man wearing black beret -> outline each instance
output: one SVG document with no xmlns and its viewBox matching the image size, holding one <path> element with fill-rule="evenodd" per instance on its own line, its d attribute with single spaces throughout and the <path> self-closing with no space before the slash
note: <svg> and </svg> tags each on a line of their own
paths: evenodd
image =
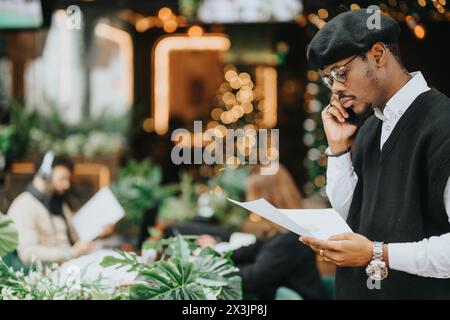
<svg viewBox="0 0 450 320">
<path fill-rule="evenodd" d="M 336 293 L 338 299 L 450 299 L 450 99 L 438 91 L 429 88 L 421 72 L 409 73 L 402 64 L 397 44 L 400 28 L 394 20 L 378 11 L 370 8 L 345 12 L 330 20 L 315 36 L 310 43 L 307 52 L 308 59 L 320 69 L 323 81 L 332 92 L 330 104 L 323 110 L 322 117 L 328 143 L 327 194 L 332 205 L 345 219 L 354 232 L 335 236 L 326 241 L 303 236 L 301 240 L 325 259 L 336 263 Z M 350 154 L 350 141 L 355 138 L 355 142 Z"/>
</svg>

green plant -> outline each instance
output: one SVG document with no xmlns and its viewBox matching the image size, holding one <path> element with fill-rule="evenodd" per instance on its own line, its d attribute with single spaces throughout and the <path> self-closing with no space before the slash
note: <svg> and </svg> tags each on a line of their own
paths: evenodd
<svg viewBox="0 0 450 320">
<path fill-rule="evenodd" d="M 240 167 L 236 169 L 232 169 L 226 167 L 220 174 L 210 180 L 208 184 L 211 191 L 209 195 L 209 204 L 213 209 L 215 217 L 223 224 L 232 227 L 239 227 L 247 215 L 247 211 L 233 204 L 227 199 L 230 198 L 234 200 L 242 201 L 245 199 L 246 189 L 246 184 L 248 173 L 248 167 Z"/>
<path fill-rule="evenodd" d="M 14 129 L 13 127 L 9 125 L 10 126 L 1 125 L 0 128 L 0 153 L 6 154 L 5 153 L 10 150 L 11 144 L 11 138 L 14 133 Z"/>
<path fill-rule="evenodd" d="M 119 291 L 117 295 L 112 295 L 106 291 L 106 287 L 102 285 L 100 276 L 93 281 L 88 281 L 84 279 L 87 269 L 81 270 L 80 275 L 67 277 L 63 282 L 61 279 L 61 275 L 56 265 L 52 266 L 43 266 L 39 261 L 26 273 L 23 269 L 16 271 L 6 265 L 0 257 L 0 300 L 83 300 L 98 299 L 106 297 L 109 299 L 115 298 L 121 294 Z"/>
<path fill-rule="evenodd" d="M 171 223 L 177 223 L 189 221 L 197 215 L 197 204 L 196 202 L 198 197 L 196 193 L 196 186 L 193 182 L 191 177 L 188 173 L 184 172 L 181 176 L 181 180 L 179 184 L 180 194 L 176 196 L 169 197 L 164 200 L 161 205 L 158 212 L 158 218 L 167 221 Z"/>
<path fill-rule="evenodd" d="M 105 267 L 116 265 L 118 268 L 128 266 L 130 270 L 138 270 L 137 283 L 129 287 L 129 298 L 136 300 L 184 300 L 191 299 L 195 300 L 214 299 L 227 300 L 242 299 L 242 291 L 241 278 L 235 273 L 239 270 L 233 266 L 229 253 L 222 257 L 219 253 L 210 248 L 200 249 L 195 243 L 195 237 L 182 236 L 154 241 L 149 241 L 144 244 L 143 249 L 147 248 L 158 249 L 161 259 L 149 265 L 142 263 L 131 257 L 120 259 L 105 257 L 101 265 Z"/>
<path fill-rule="evenodd" d="M 0 213 L 0 257 L 4 256 L 10 252 L 14 251 L 17 246 L 18 242 L 18 234 L 16 229 L 13 224 L 12 220 L 8 217 Z"/>
<path fill-rule="evenodd" d="M 9 138 L 9 147 L 6 153 L 6 156 L 9 162 L 19 159 L 25 156 L 31 144 L 30 131 L 35 125 L 37 116 L 35 112 L 31 112 L 26 109 L 24 105 L 16 101 L 12 101 L 9 106 L 10 118 L 10 122 L 9 126 L 11 129 L 11 133 L 8 138 Z"/>
<path fill-rule="evenodd" d="M 227 198 L 230 198 L 241 201 L 245 198 L 246 186 L 246 180 L 248 173 L 248 167 L 240 167 L 236 169 L 225 168 L 219 175 L 209 180 L 207 188 L 209 190 L 208 195 L 208 205 L 212 208 L 214 217 L 223 225 L 233 228 L 239 227 L 247 215 L 246 210 L 231 204 Z M 198 203 L 199 197 L 197 190 L 201 189 L 199 184 L 193 183 L 191 176 L 187 173 L 183 173 L 181 177 L 180 186 L 181 191 L 179 195 L 167 198 L 160 207 L 158 214 L 159 218 L 172 223 L 180 223 L 188 221 L 197 216 L 199 209 Z"/>
<path fill-rule="evenodd" d="M 134 160 L 130 160 L 125 167 L 119 170 L 118 177 L 112 187 L 113 192 L 117 197 L 119 201 L 125 209 L 126 213 L 125 222 L 129 225 L 136 227 L 140 225 L 143 214 L 145 210 L 155 207 L 162 203 L 165 199 L 175 194 L 179 187 L 173 184 L 166 185 L 162 186 L 162 173 L 161 168 L 148 159 L 140 162 Z"/>
<path fill-rule="evenodd" d="M 88 158 L 99 155 L 108 155 L 118 153 L 124 146 L 129 124 L 130 112 L 120 116 L 112 116 L 105 111 L 95 118 L 88 119 L 76 124 L 70 124 L 65 122 L 60 112 L 54 105 L 47 106 L 50 111 L 45 114 L 30 110 L 18 102 L 12 101 L 9 106 L 10 116 L 10 124 L 6 127 L 0 129 L 0 152 L 6 150 L 7 160 L 13 161 L 21 158 L 31 152 L 42 153 L 50 149 L 58 153 L 74 156 L 82 155 Z"/>
<path fill-rule="evenodd" d="M 203 1 L 204 0 L 179 0 L 180 12 L 185 16 L 189 18 L 187 19 L 194 20 L 196 17 L 198 8 Z"/>
<path fill-rule="evenodd" d="M 7 266 L 1 257 L 12 251 L 17 247 L 18 241 L 18 234 L 12 222 L 7 216 L 0 214 L 0 300 L 37 300 L 58 299 L 77 300 L 94 299 L 105 295 L 104 288 L 100 282 L 100 277 L 93 281 L 84 281 L 84 275 L 88 269 L 82 270 L 79 277 L 70 277 L 63 281 L 60 281 L 60 275 L 56 265 L 50 266 L 43 266 L 41 262 L 37 262 L 26 272 L 22 269 L 16 271 L 11 267 Z M 119 291 L 113 297 L 120 297 L 124 294 Z"/>
<path fill-rule="evenodd" d="M 56 107 L 50 105 L 50 112 L 45 114 L 37 114 L 35 122 L 30 131 L 30 135 L 32 143 L 32 151 L 41 152 L 51 149 L 58 153 L 71 155 L 72 156 L 83 155 L 88 158 L 91 158 L 98 155 L 110 155 L 118 152 L 124 147 L 129 114 L 119 117 L 109 115 L 105 112 L 101 113 L 98 117 L 86 120 L 76 124 L 69 124 L 64 121 Z"/>
</svg>

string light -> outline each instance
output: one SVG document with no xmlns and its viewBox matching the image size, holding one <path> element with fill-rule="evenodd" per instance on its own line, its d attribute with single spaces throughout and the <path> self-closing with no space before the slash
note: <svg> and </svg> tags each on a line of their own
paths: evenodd
<svg viewBox="0 0 450 320">
<path fill-rule="evenodd" d="M 167 20 L 169 21 L 165 22 L 163 28 L 165 32 L 170 33 L 171 33 L 175 32 L 178 26 L 178 25 L 175 20 Z"/>
<path fill-rule="evenodd" d="M 423 25 L 416 25 L 414 28 L 414 32 L 415 36 L 419 39 L 423 39 L 425 36 L 425 27 L 424 29 Z"/>
<path fill-rule="evenodd" d="M 150 133 L 151 132 L 154 130 L 153 119 L 151 118 L 146 118 L 143 122 L 142 126 L 144 130 L 145 131 Z"/>
<path fill-rule="evenodd" d="M 200 26 L 196 25 L 194 25 L 188 29 L 188 35 L 192 37 L 199 37 L 203 35 L 203 30 Z"/>
<path fill-rule="evenodd" d="M 172 11 L 171 9 L 167 7 L 164 7 L 159 10 L 158 15 L 159 18 L 164 21 L 164 20 L 168 20 L 172 15 Z"/>
<path fill-rule="evenodd" d="M 322 19 L 327 19 L 329 15 L 328 11 L 325 9 L 319 9 L 318 12 L 318 16 Z"/>
</svg>

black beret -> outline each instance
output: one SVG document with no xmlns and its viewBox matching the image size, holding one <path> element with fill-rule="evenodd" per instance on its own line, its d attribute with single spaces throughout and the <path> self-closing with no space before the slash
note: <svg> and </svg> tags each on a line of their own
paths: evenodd
<svg viewBox="0 0 450 320">
<path fill-rule="evenodd" d="M 374 18 L 375 11 L 368 9 L 359 9 L 342 13 L 338 15 L 325 24 L 323 28 L 318 31 L 308 46 L 307 53 L 308 60 L 322 70 L 326 66 L 353 55 L 365 52 L 374 44 L 378 42 L 389 43 L 397 42 L 398 36 L 400 32 L 400 28 L 397 22 L 393 18 L 386 16 L 380 12 L 380 25 L 375 27 L 371 25 L 377 21 Z"/>
</svg>

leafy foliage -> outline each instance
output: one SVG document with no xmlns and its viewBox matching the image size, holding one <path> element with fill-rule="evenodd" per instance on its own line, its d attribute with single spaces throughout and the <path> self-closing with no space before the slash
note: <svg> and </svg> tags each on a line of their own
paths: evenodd
<svg viewBox="0 0 450 320">
<path fill-rule="evenodd" d="M 116 266 L 116 268 L 127 267 L 129 272 L 137 271 L 143 268 L 143 267 L 137 259 L 137 255 L 131 252 L 126 252 L 118 250 L 115 251 L 121 256 L 119 257 L 109 256 L 105 257 L 102 261 L 101 266 L 104 267 Z"/>
<path fill-rule="evenodd" d="M 208 195 L 209 201 L 208 205 L 210 206 L 216 219 L 222 224 L 229 227 L 239 227 L 247 215 L 246 210 L 232 204 L 226 199 L 229 198 L 240 200 L 244 200 L 246 188 L 245 182 L 249 170 L 245 167 L 241 167 L 237 169 L 225 168 L 221 174 L 209 180 L 208 187 L 209 191 Z M 201 189 L 199 184 L 195 184 L 189 174 L 185 173 L 181 176 L 180 188 L 181 192 L 179 195 L 167 198 L 162 204 L 158 213 L 160 218 L 175 223 L 180 223 L 188 221 L 197 216 L 199 209 L 198 203 L 199 197 L 197 190 Z"/>
<path fill-rule="evenodd" d="M 113 116 L 105 112 L 94 118 L 75 124 L 69 124 L 64 121 L 60 113 L 55 106 L 49 105 L 49 113 L 40 113 L 27 109 L 25 105 L 12 101 L 10 105 L 10 124 L 6 127 L 1 129 L 0 136 L 0 151 L 6 152 L 9 161 L 20 159 L 30 152 L 42 153 L 50 149 L 58 153 L 72 156 L 79 155 L 90 157 L 98 155 L 113 154 L 119 152 L 124 146 L 128 128 L 129 113 L 122 116 Z"/>
<path fill-rule="evenodd" d="M 6 265 L 0 257 L 0 300 L 87 300 L 106 295 L 105 289 L 101 284 L 101 276 L 93 281 L 86 281 L 84 277 L 87 269 L 81 271 L 80 275 L 76 277 L 70 277 L 64 281 L 60 281 L 60 275 L 56 265 L 49 267 L 43 267 L 41 263 L 37 263 L 35 267 L 30 268 L 30 272 L 26 273 L 22 270 L 16 271 Z"/>
<path fill-rule="evenodd" d="M 223 224 L 232 227 L 236 227 L 240 226 L 247 215 L 247 211 L 238 206 L 234 205 L 226 199 L 229 198 L 240 201 L 244 200 L 246 191 L 246 184 L 248 173 L 248 167 L 240 167 L 236 169 L 225 168 L 220 174 L 209 181 L 209 188 L 214 191 L 210 193 L 209 198 L 210 206 L 213 208 L 214 214 L 219 221 Z"/>
<path fill-rule="evenodd" d="M 187 173 L 183 173 L 181 176 L 181 180 L 179 185 L 180 193 L 179 195 L 167 198 L 163 202 L 160 207 L 158 213 L 159 218 L 163 220 L 169 221 L 173 223 L 178 223 L 188 221 L 195 217 L 197 214 L 197 204 L 196 202 L 198 197 L 196 193 L 196 187 L 192 180 L 191 176 Z"/>
<path fill-rule="evenodd" d="M 130 225 L 136 227 L 140 225 L 143 213 L 146 210 L 157 206 L 161 203 L 168 197 L 174 194 L 180 188 L 176 185 L 172 184 L 162 186 L 162 173 L 161 168 L 148 159 L 145 160 L 140 162 L 134 160 L 130 160 L 125 167 L 119 170 L 118 177 L 112 187 L 113 192 L 117 197 L 119 201 L 125 209 L 126 213 L 125 221 Z"/>
<path fill-rule="evenodd" d="M 116 117 L 109 115 L 105 112 L 96 118 L 86 120 L 76 124 L 67 124 L 61 117 L 61 115 L 54 106 L 48 114 L 37 114 L 34 126 L 30 129 L 31 147 L 31 151 L 42 152 L 46 150 L 51 149 L 60 154 L 67 154 L 72 156 L 79 155 L 83 155 L 88 158 L 99 155 L 105 155 L 117 153 L 124 147 L 129 115 L 125 115 L 121 117 Z"/>
<path fill-rule="evenodd" d="M 14 251 L 18 243 L 18 236 L 17 231 L 13 224 L 12 220 L 8 217 L 0 213 L 0 257 L 4 256 L 10 252 Z"/>
<path fill-rule="evenodd" d="M 221 257 L 219 253 L 210 248 L 201 249 L 196 246 L 193 237 L 176 236 L 177 237 L 144 243 L 144 248 L 156 248 L 161 251 L 161 256 L 164 258 L 149 265 L 143 264 L 138 268 L 139 274 L 137 279 L 139 282 L 130 287 L 129 292 L 130 299 L 141 300 L 193 300 L 216 299 L 242 299 L 241 278 L 235 273 L 239 270 L 234 267 L 228 255 Z M 111 266 L 114 261 L 107 256 L 102 263 L 102 266 Z M 129 265 L 129 261 L 116 261 L 119 267 Z"/>
<path fill-rule="evenodd" d="M 3 144 L 9 147 L 5 150 L 8 161 L 19 159 L 27 153 L 31 144 L 30 131 L 36 124 L 37 115 L 33 112 L 29 112 L 23 105 L 13 100 L 10 105 L 9 112 L 10 110 L 10 122 L 9 126 L 10 134 L 2 138 L 9 138 L 9 141 L 4 140 Z"/>
</svg>

